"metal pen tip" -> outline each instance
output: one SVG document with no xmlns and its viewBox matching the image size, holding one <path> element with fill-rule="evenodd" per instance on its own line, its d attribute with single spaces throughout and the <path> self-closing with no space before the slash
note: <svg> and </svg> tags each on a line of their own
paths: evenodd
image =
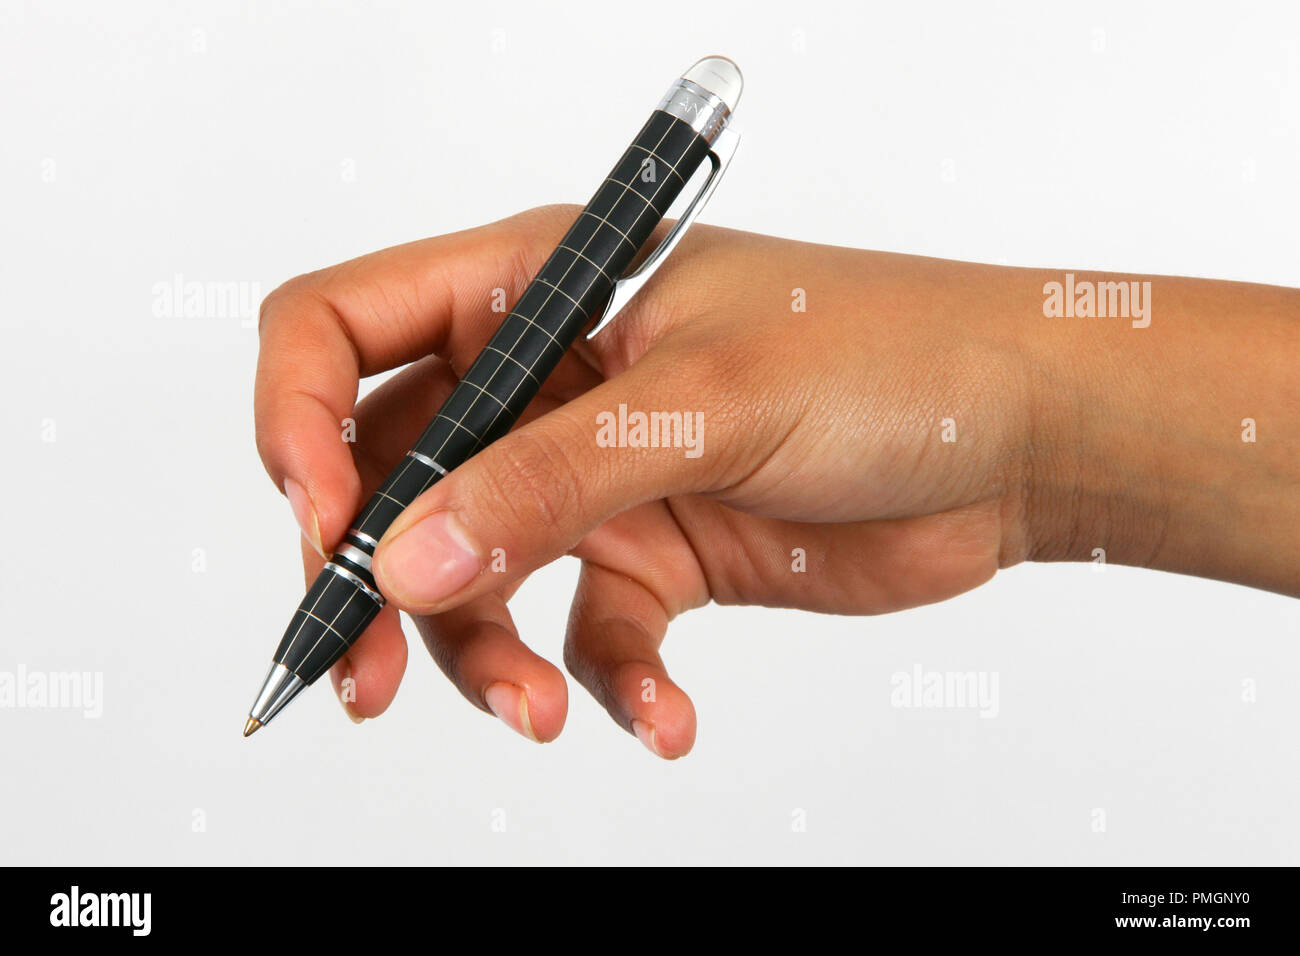
<svg viewBox="0 0 1300 956">
<path fill-rule="evenodd" d="M 250 717 L 247 721 L 244 728 L 243 735 L 246 738 L 250 736 L 263 726 L 261 722 L 254 718 Z"/>
</svg>

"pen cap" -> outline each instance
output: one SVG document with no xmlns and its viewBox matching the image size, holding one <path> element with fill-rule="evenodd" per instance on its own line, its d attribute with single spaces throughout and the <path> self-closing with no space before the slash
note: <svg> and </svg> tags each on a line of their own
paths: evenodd
<svg viewBox="0 0 1300 956">
<path fill-rule="evenodd" d="M 669 89 L 657 108 L 686 122 L 711 144 L 726 125 L 739 102 L 743 86 L 743 77 L 737 65 L 727 57 L 711 56 L 697 61 Z"/>
</svg>

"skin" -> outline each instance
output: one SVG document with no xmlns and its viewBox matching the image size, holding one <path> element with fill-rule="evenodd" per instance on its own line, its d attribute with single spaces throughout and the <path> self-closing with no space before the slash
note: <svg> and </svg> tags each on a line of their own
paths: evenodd
<svg viewBox="0 0 1300 956">
<path fill-rule="evenodd" d="M 390 604 L 331 674 L 336 688 L 350 676 L 356 698 L 343 704 L 354 719 L 378 716 L 392 702 L 407 661 L 397 609 L 409 611 L 434 659 L 468 700 L 537 742 L 555 739 L 566 720 L 567 687 L 560 670 L 521 643 L 506 602 L 529 572 L 567 553 L 583 562 L 566 635 L 565 664 L 619 724 L 665 759 L 689 752 L 697 730 L 692 702 L 666 673 L 659 651 L 670 619 L 709 601 L 873 615 L 950 598 L 1020 561 L 1095 559 L 1199 575 L 1300 596 L 1300 290 L 1197 279 L 1076 273 L 1076 281 L 1151 281 L 1151 325 L 1138 330 L 1125 318 L 1045 318 L 1044 283 L 1063 280 L 1063 272 L 998 267 L 816 245 L 697 225 L 625 313 L 567 355 L 515 430 L 439 481 L 401 516 L 379 544 L 373 570 Z M 289 281 L 263 304 L 255 404 L 258 447 L 271 478 L 289 497 L 304 533 L 305 574 L 310 582 L 368 496 L 409 447 L 501 321 L 491 307 L 494 288 L 514 302 L 578 213 L 573 206 L 541 208 L 480 228 L 388 249 Z M 629 410 L 703 413 L 703 454 L 689 459 L 680 448 L 610 448 L 597 445 L 597 414 Z M 357 405 L 359 378 L 413 362 Z M 356 443 L 340 441 L 345 418 L 356 419 Z M 806 312 L 792 311 L 794 289 L 805 289 Z M 792 571 L 795 548 L 806 554 L 806 572 Z M 1242 441 L 1246 418 L 1255 421 L 1256 441 Z M 956 441 L 943 441 L 944 419 L 952 419 Z M 654 701 L 642 700 L 645 679 L 654 680 Z M 508 570 L 491 569 L 496 548 Z"/>
</svg>

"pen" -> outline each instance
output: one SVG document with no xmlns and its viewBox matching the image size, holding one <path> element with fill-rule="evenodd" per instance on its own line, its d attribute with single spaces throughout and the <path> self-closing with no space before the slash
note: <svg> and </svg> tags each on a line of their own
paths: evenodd
<svg viewBox="0 0 1300 956">
<path fill-rule="evenodd" d="M 371 560 L 379 540 L 398 515 L 435 482 L 509 430 L 571 345 L 582 333 L 593 334 L 625 306 L 672 250 L 714 191 L 734 154 L 739 136 L 727 126 L 744 85 L 738 67 L 725 57 L 705 57 L 672 84 L 665 96 L 405 458 L 397 465 L 356 518 L 299 605 L 276 650 L 270 668 L 244 727 L 245 738 L 272 720 L 295 697 L 327 671 L 361 635 L 386 602 L 371 572 Z M 712 168 L 680 219 L 635 272 L 623 274 L 692 176 L 708 160 Z"/>
</svg>

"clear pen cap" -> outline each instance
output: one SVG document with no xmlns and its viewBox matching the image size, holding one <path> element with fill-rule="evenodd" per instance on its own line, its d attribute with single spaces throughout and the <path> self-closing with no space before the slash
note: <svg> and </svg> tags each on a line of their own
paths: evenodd
<svg viewBox="0 0 1300 956">
<path fill-rule="evenodd" d="M 743 87 L 743 77 L 737 65 L 725 56 L 710 56 L 697 61 L 669 88 L 658 108 L 688 123 L 711 144 L 728 122 L 739 101 Z"/>
<path fill-rule="evenodd" d="M 743 77 L 737 65 L 730 59 L 720 56 L 711 56 L 699 60 L 684 74 L 682 78 L 698 85 L 723 101 L 729 112 L 734 112 L 738 104 L 743 87 Z"/>
</svg>

